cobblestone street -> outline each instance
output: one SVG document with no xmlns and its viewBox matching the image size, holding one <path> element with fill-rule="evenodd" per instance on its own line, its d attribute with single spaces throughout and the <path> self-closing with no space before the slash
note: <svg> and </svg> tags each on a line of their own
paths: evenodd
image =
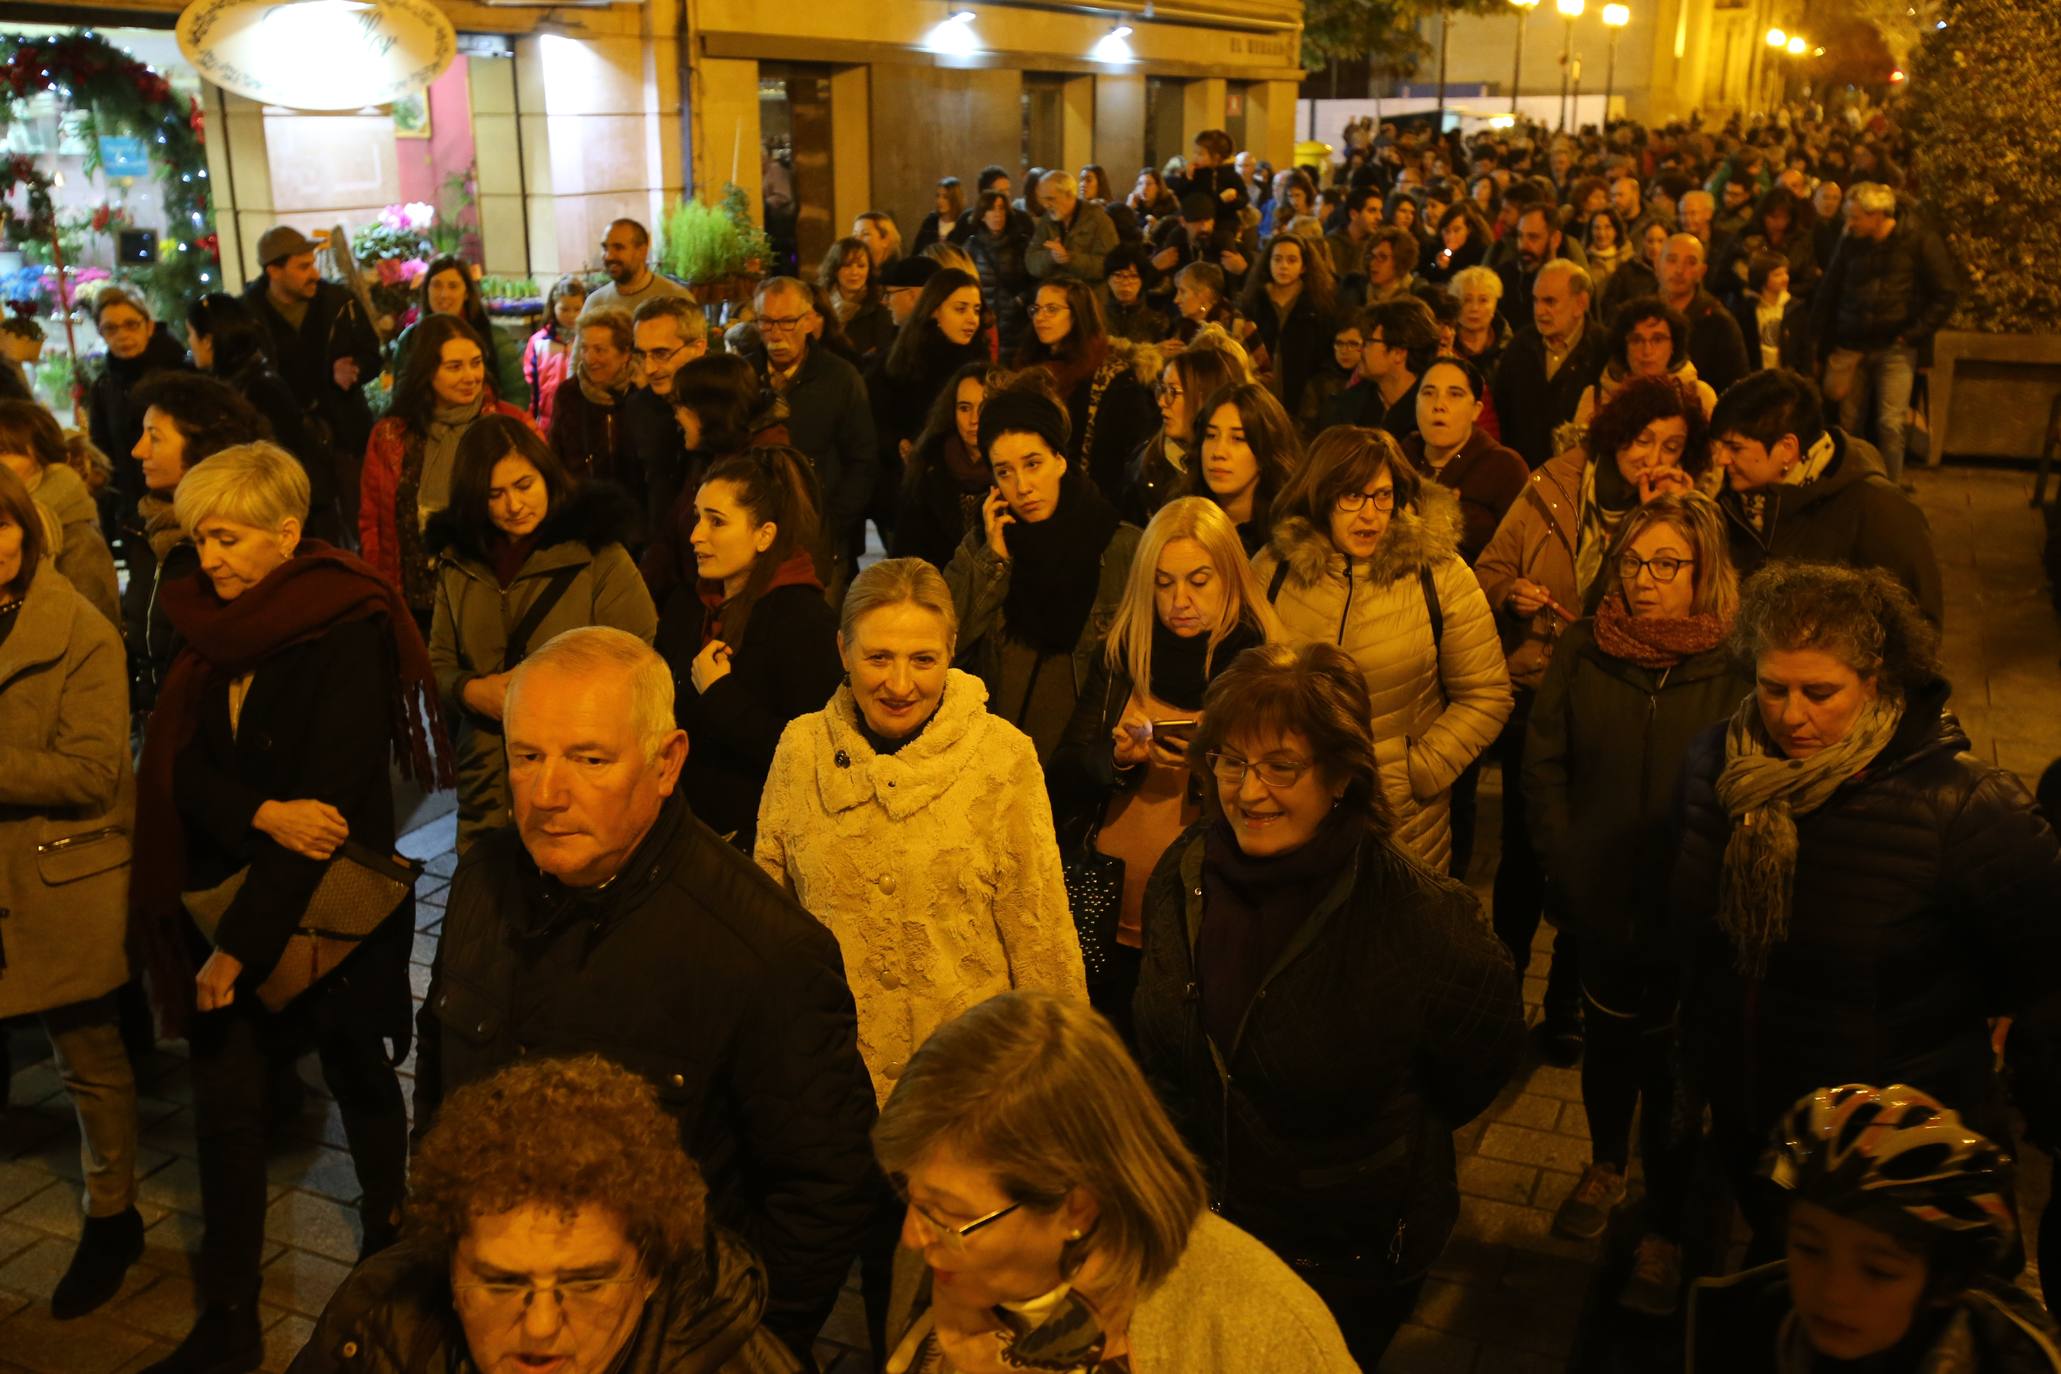
<svg viewBox="0 0 2061 1374">
<path fill-rule="evenodd" d="M 162 1357 L 195 1315 L 192 1265 L 201 1227 L 190 1089 L 183 1044 L 163 1046 L 142 1073 L 141 1209 L 148 1229 L 148 1251 L 114 1302 L 76 1323 L 56 1324 L 46 1306 L 80 1229 L 76 1127 L 38 1029 L 15 1028 L 13 1106 L 0 1121 L 0 1374 L 118 1374 Z M 1513 1374 L 1564 1369 L 1594 1322 L 1586 1319 L 1601 1247 L 1558 1239 L 1549 1232 L 1552 1214 L 1588 1158 L 1578 1070 L 1541 1065 L 1534 1055 L 1489 1113 L 1460 1133 L 1460 1225 L 1382 1370 L 1398 1374 Z M 1945 567 L 1948 623 L 1945 656 L 1956 708 L 1980 755 L 2032 780 L 2061 750 L 2061 633 L 2039 565 L 2040 519 L 2026 504 L 2032 478 L 2026 470 L 1953 467 L 1913 473 Z M 263 1300 L 271 1370 L 283 1369 L 357 1253 L 356 1182 L 333 1105 L 318 1090 L 274 1153 Z M 418 890 L 416 994 L 424 989 L 454 857 L 448 816 L 414 832 L 409 847 L 432 862 Z M 846 1293 L 818 1351 L 826 1370 L 854 1374 L 866 1366 L 856 1291 Z M 1474 884 L 1485 902 L 1497 851 L 1495 769 L 1484 771 Z M 1544 932 L 1525 989 L 1534 1019 L 1544 974 Z M 2028 1178 L 2023 1201 L 2033 1207 L 2044 1199 L 2045 1178 Z M 302 1076 L 319 1081 L 311 1061 Z"/>
</svg>

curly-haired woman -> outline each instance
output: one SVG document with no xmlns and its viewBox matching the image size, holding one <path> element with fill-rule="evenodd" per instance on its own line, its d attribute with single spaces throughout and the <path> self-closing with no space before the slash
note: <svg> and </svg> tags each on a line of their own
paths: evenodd
<svg viewBox="0 0 2061 1374">
<path fill-rule="evenodd" d="M 759 1327 L 768 1284 L 763 1266 L 740 1238 L 710 1223 L 704 1180 L 648 1082 L 598 1056 L 517 1063 L 451 1095 L 414 1156 L 404 1241 L 358 1267 L 332 1297 L 309 1342 L 291 1367 L 294 1374 L 492 1371 L 548 1367 L 571 1374 L 610 1370 L 633 1374 L 784 1374 L 799 1367 L 779 1341 Z"/>
</svg>

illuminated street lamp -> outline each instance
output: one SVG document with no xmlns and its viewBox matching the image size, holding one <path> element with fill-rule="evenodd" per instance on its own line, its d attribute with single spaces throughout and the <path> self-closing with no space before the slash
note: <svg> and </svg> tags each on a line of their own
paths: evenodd
<svg viewBox="0 0 2061 1374">
<path fill-rule="evenodd" d="M 1809 46 L 1803 36 L 1789 36 L 1786 45 L 1786 51 L 1790 56 L 1799 57 L 1805 55 Z"/>
<path fill-rule="evenodd" d="M 1513 66 L 1513 77 L 1511 93 L 1511 115 L 1515 115 L 1518 110 L 1518 105 L 1525 31 L 1530 12 L 1538 7 L 1540 0 L 1510 0 L 1511 5 L 1519 12 L 1515 60 Z"/>
<path fill-rule="evenodd" d="M 1621 3 L 1605 4 L 1601 12 L 1601 18 L 1609 33 L 1609 45 L 1606 69 L 1606 86 L 1603 126 L 1607 131 L 1614 86 L 1614 68 L 1619 32 L 1629 24 L 1631 15 L 1629 7 Z"/>
<path fill-rule="evenodd" d="M 1562 78 L 1559 128 L 1562 132 L 1567 128 L 1568 112 L 1569 82 L 1572 73 L 1572 39 L 1575 21 L 1584 13 L 1586 0 L 1556 0 L 1556 8 L 1565 21 L 1565 35 L 1561 60 Z"/>
<path fill-rule="evenodd" d="M 1766 44 L 1772 48 L 1782 48 L 1786 46 L 1788 35 L 1781 29 L 1777 27 L 1768 29 L 1766 36 Z"/>
</svg>

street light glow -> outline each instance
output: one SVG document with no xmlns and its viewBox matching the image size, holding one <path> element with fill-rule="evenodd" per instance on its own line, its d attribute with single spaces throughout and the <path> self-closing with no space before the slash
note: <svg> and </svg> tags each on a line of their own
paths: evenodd
<svg viewBox="0 0 2061 1374">
<path fill-rule="evenodd" d="M 1527 11 L 1536 9 L 1541 0 L 1509 0 L 1510 4 L 1516 8 Z"/>
<path fill-rule="evenodd" d="M 1586 0 L 1556 0 L 1557 9 L 1561 16 L 1569 20 L 1577 19 L 1584 13 Z"/>
<path fill-rule="evenodd" d="M 1601 13 L 1602 24 L 1610 28 L 1622 28 L 1628 25 L 1631 15 L 1629 6 L 1619 3 L 1611 3 L 1603 6 Z"/>
<path fill-rule="evenodd" d="M 1788 36 L 1781 28 L 1771 28 L 1767 31 L 1766 38 L 1767 45 L 1773 48 L 1781 48 L 1785 46 Z"/>
<path fill-rule="evenodd" d="M 1789 36 L 1786 45 L 1786 51 L 1793 56 L 1801 56 L 1805 54 L 1808 46 L 1804 38 L 1800 36 Z"/>
</svg>

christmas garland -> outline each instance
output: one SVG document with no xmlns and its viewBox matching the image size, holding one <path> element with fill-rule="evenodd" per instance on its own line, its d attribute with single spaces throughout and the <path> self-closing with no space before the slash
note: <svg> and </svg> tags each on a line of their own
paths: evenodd
<svg viewBox="0 0 2061 1374">
<path fill-rule="evenodd" d="M 0 239 L 17 246 L 34 243 L 48 243 L 54 230 L 53 181 L 38 169 L 33 158 L 22 154 L 9 155 L 1 166 L 5 174 L 0 176 Z M 26 215 L 16 213 L 11 202 L 16 186 L 26 186 Z"/>
<path fill-rule="evenodd" d="M 167 224 L 157 264 L 128 274 L 142 285 L 160 319 L 183 319 L 187 301 L 219 284 L 219 242 L 213 231 L 202 114 L 197 101 L 179 99 L 165 78 L 89 29 L 60 36 L 34 37 L 0 34 L 0 95 L 16 101 L 50 89 L 88 116 L 89 172 L 97 163 L 99 133 L 125 133 L 142 139 L 163 193 Z M 30 195 L 31 220 L 37 209 L 33 182 Z"/>
</svg>

